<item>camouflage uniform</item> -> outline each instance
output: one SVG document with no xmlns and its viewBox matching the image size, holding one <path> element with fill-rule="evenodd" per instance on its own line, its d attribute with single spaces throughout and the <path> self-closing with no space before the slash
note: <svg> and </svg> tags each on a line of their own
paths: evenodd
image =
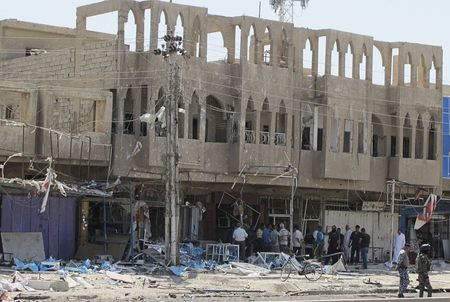
<svg viewBox="0 0 450 302">
<path fill-rule="evenodd" d="M 405 250 L 401 250 L 398 260 L 398 269 L 400 278 L 399 291 L 399 296 L 403 297 L 403 295 L 410 281 L 407 269 L 409 265 L 409 258 L 407 253 Z"/>
<path fill-rule="evenodd" d="M 416 270 L 418 274 L 419 288 L 419 297 L 423 297 L 423 294 L 426 287 L 428 293 L 428 297 L 432 297 L 432 288 L 429 279 L 428 273 L 430 270 L 431 266 L 431 262 L 426 253 L 421 253 L 417 256 L 416 261 Z"/>
</svg>

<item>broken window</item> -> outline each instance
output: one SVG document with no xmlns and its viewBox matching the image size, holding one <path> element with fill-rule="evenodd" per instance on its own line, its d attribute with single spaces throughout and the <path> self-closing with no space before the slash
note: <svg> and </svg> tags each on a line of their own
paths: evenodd
<svg viewBox="0 0 450 302">
<path fill-rule="evenodd" d="M 302 150 L 311 150 L 310 133 L 310 127 L 304 127 L 302 133 Z"/>
<path fill-rule="evenodd" d="M 403 158 L 409 158 L 411 157 L 410 150 L 410 138 L 408 137 L 404 137 L 403 140 Z"/>
<path fill-rule="evenodd" d="M 323 130 L 322 128 L 318 128 L 317 133 L 317 151 L 322 151 L 323 147 Z"/>
<path fill-rule="evenodd" d="M 6 119 L 12 120 L 15 119 L 13 107 L 12 105 L 9 105 L 6 107 L 5 118 Z"/>
<path fill-rule="evenodd" d="M 344 135 L 343 152 L 348 153 L 352 153 L 352 139 L 353 125 L 353 121 L 347 120 L 345 120 L 344 123 Z"/>
<path fill-rule="evenodd" d="M 423 157 L 424 134 L 424 130 L 422 120 L 420 115 L 419 114 L 416 126 L 416 130 L 415 149 L 415 158 L 418 159 L 422 159 Z"/>
<path fill-rule="evenodd" d="M 314 125 L 314 113 L 312 108 L 308 105 L 304 105 L 302 108 L 301 120 L 302 124 L 302 149 L 305 150 L 313 150 L 313 139 L 314 137 L 311 129 L 313 129 Z"/>
<path fill-rule="evenodd" d="M 130 87 L 127 91 L 126 96 L 124 103 L 124 134 L 134 134 L 133 123 L 134 102 L 132 95 L 131 89 Z"/>
</svg>

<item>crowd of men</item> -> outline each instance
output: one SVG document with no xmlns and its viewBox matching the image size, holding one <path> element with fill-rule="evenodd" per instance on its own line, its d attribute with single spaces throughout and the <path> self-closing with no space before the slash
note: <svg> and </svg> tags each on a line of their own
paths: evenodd
<svg viewBox="0 0 450 302">
<path fill-rule="evenodd" d="M 347 263 L 354 264 L 358 263 L 361 257 L 363 264 L 363 268 L 367 269 L 368 254 L 370 243 L 370 238 L 365 229 L 357 225 L 354 231 L 346 224 L 344 232 L 339 228 L 333 225 L 326 235 L 320 225 L 315 231 L 307 229 L 305 235 L 296 224 L 292 237 L 292 251 L 298 255 L 307 255 L 311 258 L 320 258 L 324 260 L 325 264 L 333 264 L 337 262 L 342 254 Z M 270 223 L 266 225 L 261 224 L 256 231 L 256 238 L 249 242 L 247 233 L 239 223 L 233 232 L 232 238 L 232 242 L 239 245 L 240 249 L 240 258 L 244 259 L 250 249 L 253 253 L 262 252 L 279 252 L 288 253 L 290 249 L 291 234 L 281 222 L 277 227 Z M 246 245 L 251 242 L 251 247 Z M 326 246 L 325 237 L 328 241 Z"/>
</svg>

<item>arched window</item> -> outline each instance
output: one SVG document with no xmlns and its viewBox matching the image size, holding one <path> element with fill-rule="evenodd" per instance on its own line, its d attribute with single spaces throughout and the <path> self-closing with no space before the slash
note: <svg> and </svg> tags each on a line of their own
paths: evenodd
<svg viewBox="0 0 450 302">
<path fill-rule="evenodd" d="M 412 130 L 410 118 L 409 114 L 406 114 L 404 121 L 403 128 L 403 158 L 410 158 L 411 156 L 411 144 Z"/>
<path fill-rule="evenodd" d="M 309 38 L 306 41 L 303 51 L 303 75 L 308 76 L 312 76 L 313 56 L 313 51 L 312 44 Z"/>
<path fill-rule="evenodd" d="M 208 33 L 207 40 L 207 62 L 217 61 L 226 62 L 227 60 L 228 51 L 224 44 L 224 39 L 221 31 L 218 31 L 214 32 Z"/>
<path fill-rule="evenodd" d="M 353 47 L 352 43 L 349 43 L 345 56 L 345 77 L 349 78 L 353 78 L 353 56 L 354 52 L 353 51 Z"/>
<path fill-rule="evenodd" d="M 433 57 L 432 64 L 431 66 L 429 79 L 430 85 L 430 87 L 435 88 L 437 87 L 437 77 L 436 60 L 434 56 Z"/>
<path fill-rule="evenodd" d="M 131 51 L 136 51 L 136 32 L 137 30 L 135 18 L 133 13 L 130 9 L 128 16 L 128 20 L 126 24 L 125 25 L 125 32 L 124 34 L 125 44 L 129 45 L 130 52 Z"/>
<path fill-rule="evenodd" d="M 201 41 L 201 26 L 199 17 L 197 16 L 194 21 L 193 26 L 192 35 L 191 40 L 192 38 L 192 45 L 193 57 L 200 57 L 201 55 L 201 47 L 200 49 Z"/>
<path fill-rule="evenodd" d="M 278 145 L 286 145 L 287 114 L 286 107 L 284 102 L 283 99 L 280 103 L 279 109 L 276 115 L 275 144 Z"/>
<path fill-rule="evenodd" d="M 167 34 L 168 32 L 167 14 L 165 10 L 162 10 L 158 26 L 158 37 L 161 37 Z M 160 40 L 158 44 L 162 44 Z"/>
<path fill-rule="evenodd" d="M 246 111 L 245 132 L 245 142 L 248 143 L 252 143 L 252 144 L 256 143 L 255 122 L 256 124 L 256 111 L 254 108 L 254 103 L 251 97 L 250 97 L 247 103 Z"/>
<path fill-rule="evenodd" d="M 318 38 L 318 74 L 319 76 L 323 76 L 325 74 L 326 54 L 326 44 L 327 38 L 326 36 L 322 36 Z"/>
<path fill-rule="evenodd" d="M 380 85 L 384 85 L 385 83 L 385 68 L 383 65 L 383 58 L 379 49 L 375 46 L 373 48 L 373 53 L 372 57 L 373 59 L 372 66 L 373 64 L 372 72 L 373 72 L 372 76 L 372 80 L 373 84 Z"/>
<path fill-rule="evenodd" d="M 192 139 L 199 139 L 200 137 L 200 132 L 199 134 L 200 126 L 200 107 L 199 98 L 196 92 L 194 92 L 192 97 L 190 106 L 189 111 L 189 138 Z"/>
<path fill-rule="evenodd" d="M 289 57 L 288 59 L 289 53 L 289 47 L 287 35 L 286 31 L 283 27 L 282 31 L 281 40 L 279 47 L 278 56 L 279 56 L 278 61 L 278 65 L 283 68 L 287 68 L 289 63 Z"/>
<path fill-rule="evenodd" d="M 437 142 L 437 137 L 436 135 L 437 131 L 434 117 L 431 117 L 430 120 L 429 129 L 429 133 L 428 140 L 429 138 L 428 145 L 428 160 L 436 160 L 436 154 L 437 146 L 436 148 Z"/>
<path fill-rule="evenodd" d="M 271 118 L 271 114 L 270 109 L 269 102 L 267 98 L 266 97 L 263 103 L 262 110 L 260 114 L 260 144 L 270 144 L 270 136 Z"/>
<path fill-rule="evenodd" d="M 241 44 L 241 29 L 240 25 L 236 25 L 235 28 L 235 51 L 234 49 L 235 57 L 235 61 L 238 62 L 239 62 L 240 58 Z"/>
<path fill-rule="evenodd" d="M 313 150 L 313 145 L 314 145 L 313 141 L 314 116 L 314 112 L 310 105 L 308 104 L 302 104 L 301 115 L 301 129 L 302 133 L 301 142 L 301 149 L 304 150 Z"/>
<path fill-rule="evenodd" d="M 366 46 L 364 43 L 362 53 L 361 62 L 359 68 L 360 77 L 359 79 L 363 80 L 367 80 L 367 64 L 368 62 L 367 57 L 368 55 Z"/>
<path fill-rule="evenodd" d="M 273 47 L 272 49 L 273 43 L 272 36 L 269 27 L 266 27 L 263 40 L 262 45 L 264 49 L 263 56 L 263 62 L 267 65 L 272 65 L 273 55 Z"/>
<path fill-rule="evenodd" d="M 257 50 L 256 43 L 257 38 L 256 36 L 256 32 L 253 25 L 250 28 L 248 38 L 248 43 L 247 48 L 248 46 L 247 53 L 247 59 L 249 63 L 251 63 L 256 64 L 257 62 L 256 57 L 257 59 L 257 55 L 256 50 Z"/>
<path fill-rule="evenodd" d="M 424 129 L 422 120 L 421 115 L 419 115 L 417 121 L 416 125 L 415 144 L 415 158 L 418 159 L 422 159 L 423 157 L 424 134 Z"/>
<path fill-rule="evenodd" d="M 130 86 L 127 91 L 125 100 L 124 101 L 124 134 L 134 134 L 133 123 L 134 115 L 133 117 L 134 109 L 134 100 L 132 94 L 132 90 L 131 86 Z"/>
<path fill-rule="evenodd" d="M 206 142 L 219 142 L 223 143 L 227 142 L 227 132 L 228 124 L 227 120 L 226 115 L 223 107 L 218 99 L 211 95 L 206 98 Z"/>
<path fill-rule="evenodd" d="M 404 82 L 405 86 L 412 86 L 412 57 L 411 53 L 408 53 L 406 57 L 406 60 L 404 66 Z"/>
<path fill-rule="evenodd" d="M 335 76 L 339 76 L 339 66 L 340 62 L 339 53 L 339 42 L 340 41 L 336 40 L 333 46 L 331 54 L 331 75 Z"/>
<path fill-rule="evenodd" d="M 372 156 L 375 157 L 382 157 L 386 155 L 386 138 L 384 134 L 383 127 L 381 120 L 376 116 L 372 114 Z"/>
</svg>

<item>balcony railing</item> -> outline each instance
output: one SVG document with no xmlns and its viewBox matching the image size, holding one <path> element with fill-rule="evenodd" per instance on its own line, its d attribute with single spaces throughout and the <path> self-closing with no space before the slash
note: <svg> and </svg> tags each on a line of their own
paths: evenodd
<svg viewBox="0 0 450 302">
<path fill-rule="evenodd" d="M 252 130 L 245 130 L 245 142 L 251 144 L 255 144 L 256 142 L 256 132 Z"/>
<path fill-rule="evenodd" d="M 266 144 L 266 145 L 270 144 L 270 133 L 265 131 L 260 131 L 260 144 Z"/>
<path fill-rule="evenodd" d="M 279 145 L 284 146 L 286 145 L 286 133 L 275 133 L 275 145 Z"/>
</svg>

